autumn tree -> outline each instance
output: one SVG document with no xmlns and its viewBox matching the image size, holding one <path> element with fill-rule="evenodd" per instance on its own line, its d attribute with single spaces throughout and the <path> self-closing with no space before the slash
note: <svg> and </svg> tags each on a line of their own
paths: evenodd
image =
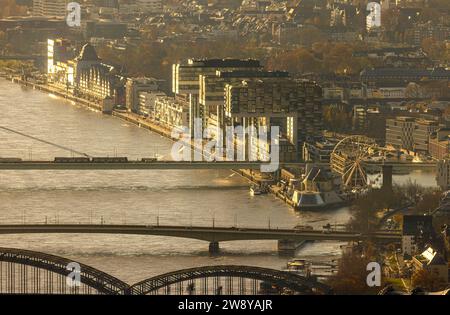
<svg viewBox="0 0 450 315">
<path fill-rule="evenodd" d="M 348 224 L 348 227 L 353 230 L 362 231 L 370 231 L 379 221 L 377 215 L 378 212 L 384 209 L 391 208 L 389 209 L 400 207 L 404 199 L 402 192 L 397 189 L 391 191 L 387 191 L 382 189 L 373 189 L 363 196 L 354 201 L 354 202 L 350 209 L 352 216 Z"/>
<path fill-rule="evenodd" d="M 443 290 L 445 289 L 447 284 L 446 284 L 445 280 L 441 278 L 438 274 L 423 269 L 415 272 L 412 277 L 411 279 L 413 287 L 419 287 L 425 290 L 430 291 L 438 291 Z"/>
<path fill-rule="evenodd" d="M 429 190 L 424 192 L 419 202 L 415 205 L 414 210 L 416 213 L 423 214 L 429 213 L 431 211 L 437 208 L 439 205 L 441 197 L 441 191 L 437 189 L 432 189 L 434 190 Z"/>
<path fill-rule="evenodd" d="M 25 15 L 28 9 L 24 6 L 20 6 L 16 4 L 15 0 L 0 0 L 0 9 L 1 7 L 0 14 L 0 18 L 2 18 L 12 16 L 16 16 Z"/>
<path fill-rule="evenodd" d="M 426 38 L 422 41 L 421 46 L 422 48 L 427 54 L 431 59 L 436 60 L 444 61 L 445 60 L 448 53 L 448 50 L 445 43 L 430 37 L 431 38 Z"/>
<path fill-rule="evenodd" d="M 333 290 L 334 294 L 348 295 L 377 294 L 381 287 L 369 287 L 367 284 L 367 277 L 369 273 L 367 270 L 367 266 L 370 262 L 377 261 L 373 250 L 373 246 L 368 245 L 364 250 L 362 254 L 356 251 L 351 253 L 344 253 L 339 261 L 337 274 L 330 278 L 327 283 Z"/>
<path fill-rule="evenodd" d="M 328 130 L 336 132 L 347 132 L 351 130 L 352 122 L 352 113 L 344 108 L 333 106 L 323 106 L 323 116 L 324 124 Z"/>
</svg>

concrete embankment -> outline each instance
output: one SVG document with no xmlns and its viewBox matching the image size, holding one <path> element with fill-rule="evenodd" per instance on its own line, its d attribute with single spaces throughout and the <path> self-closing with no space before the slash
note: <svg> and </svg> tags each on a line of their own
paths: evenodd
<svg viewBox="0 0 450 315">
<path fill-rule="evenodd" d="M 11 79 L 11 82 L 20 84 L 24 86 L 32 88 L 43 92 L 52 94 L 67 99 L 76 103 L 95 110 L 102 111 L 102 107 L 100 104 L 81 98 L 72 95 L 66 91 L 47 85 L 39 84 L 32 82 L 26 81 L 16 77 Z"/>
</svg>

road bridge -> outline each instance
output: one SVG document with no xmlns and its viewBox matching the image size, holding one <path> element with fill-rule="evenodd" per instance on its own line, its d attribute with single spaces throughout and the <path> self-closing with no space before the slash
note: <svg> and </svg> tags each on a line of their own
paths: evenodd
<svg viewBox="0 0 450 315">
<path fill-rule="evenodd" d="M 174 237 L 195 239 L 209 242 L 209 249 L 211 253 L 215 253 L 219 251 L 219 242 L 230 241 L 257 240 L 275 240 L 281 242 L 291 241 L 300 242 L 307 240 L 322 241 L 326 240 L 345 241 L 360 241 L 368 239 L 373 241 L 388 243 L 401 241 L 401 234 L 397 232 L 378 231 L 368 234 L 351 231 L 312 230 L 266 228 L 224 227 L 188 226 L 139 225 L 79 224 L 2 224 L 0 227 L 0 234 L 32 234 L 40 233 L 44 234 L 57 233 L 119 234 L 138 235 L 150 235 Z"/>
</svg>

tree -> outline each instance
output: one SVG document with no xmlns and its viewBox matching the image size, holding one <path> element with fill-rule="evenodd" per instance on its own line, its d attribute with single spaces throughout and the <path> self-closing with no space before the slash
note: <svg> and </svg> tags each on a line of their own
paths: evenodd
<svg viewBox="0 0 450 315">
<path fill-rule="evenodd" d="M 425 290 L 430 291 L 438 291 L 443 290 L 445 289 L 447 284 L 446 283 L 438 274 L 423 269 L 415 272 L 411 278 L 412 284 L 415 287 L 419 287 Z"/>
<path fill-rule="evenodd" d="M 0 0 L 0 9 L 1 7 L 0 14 L 0 18 L 8 17 L 10 16 L 14 16 L 25 15 L 27 11 L 27 7 L 23 6 L 16 5 L 15 0 Z"/>
<path fill-rule="evenodd" d="M 363 254 L 358 252 L 344 253 L 339 261 L 337 274 L 329 279 L 328 283 L 332 288 L 334 293 L 346 295 L 365 294 L 375 294 L 379 291 L 380 287 L 369 287 L 367 284 L 367 277 L 369 273 L 367 270 L 367 265 L 374 260 L 374 256 L 373 247 L 369 245 L 365 250 Z"/>
<path fill-rule="evenodd" d="M 373 225 L 378 224 L 378 220 L 377 213 L 384 209 L 391 208 L 396 208 L 400 206 L 404 200 L 403 195 L 397 188 L 390 192 L 382 189 L 374 189 L 355 201 L 351 208 L 352 217 L 348 225 L 350 229 L 360 231 L 366 231 L 371 230 Z"/>
<path fill-rule="evenodd" d="M 338 132 L 346 132 L 350 131 L 352 124 L 352 113 L 341 107 L 329 106 L 323 106 L 323 116 L 324 122 L 328 130 Z"/>
<path fill-rule="evenodd" d="M 444 42 L 437 41 L 436 39 L 429 37 L 431 38 L 426 38 L 422 41 L 421 46 L 422 48 L 431 59 L 443 61 L 445 58 L 448 51 Z"/>
<path fill-rule="evenodd" d="M 424 192 L 420 200 L 416 205 L 414 208 L 415 213 L 423 214 L 428 213 L 433 210 L 437 208 L 439 205 L 441 197 L 441 191 L 439 190 L 433 190 L 425 192 Z"/>
</svg>

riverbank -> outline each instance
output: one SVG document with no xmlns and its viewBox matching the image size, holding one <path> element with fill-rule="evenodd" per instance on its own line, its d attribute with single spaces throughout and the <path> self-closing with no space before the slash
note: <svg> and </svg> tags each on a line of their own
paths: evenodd
<svg viewBox="0 0 450 315">
<path fill-rule="evenodd" d="M 11 78 L 11 82 L 18 84 L 37 90 L 55 95 L 77 103 L 86 107 L 90 109 L 93 109 L 101 112 L 103 108 L 100 104 L 81 98 L 72 95 L 64 91 L 48 85 L 39 84 L 32 82 L 26 81 L 16 77 Z"/>
</svg>

